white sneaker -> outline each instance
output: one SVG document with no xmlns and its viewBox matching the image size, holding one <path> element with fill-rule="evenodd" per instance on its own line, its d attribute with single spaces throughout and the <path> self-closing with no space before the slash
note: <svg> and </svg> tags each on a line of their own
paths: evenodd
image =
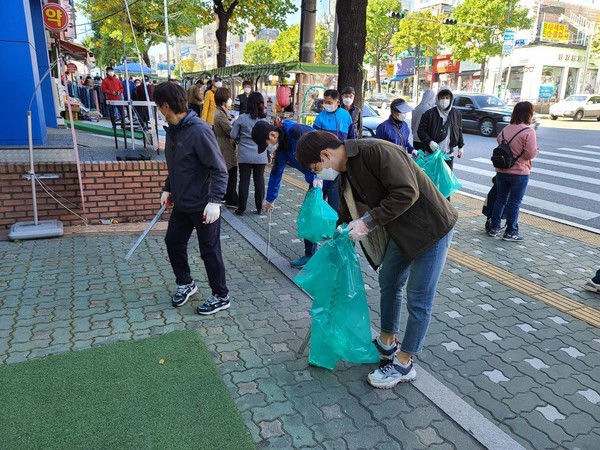
<svg viewBox="0 0 600 450">
<path fill-rule="evenodd" d="M 379 368 L 370 372 L 367 378 L 370 385 L 376 388 L 385 389 L 391 389 L 399 383 L 402 382 L 414 381 L 417 375 L 411 360 L 407 366 L 401 366 L 396 357 L 390 361 L 382 361 Z"/>
<path fill-rule="evenodd" d="M 584 284 L 583 288 L 586 290 L 600 294 L 600 285 L 599 283 L 595 283 L 590 279 Z"/>
</svg>

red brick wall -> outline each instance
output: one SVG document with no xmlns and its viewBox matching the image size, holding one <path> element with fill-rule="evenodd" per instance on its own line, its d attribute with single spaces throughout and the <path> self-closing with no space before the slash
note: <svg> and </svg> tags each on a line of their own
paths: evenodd
<svg viewBox="0 0 600 450">
<path fill-rule="evenodd" d="M 86 215 L 89 224 L 96 224 L 103 220 L 116 220 L 120 223 L 152 220 L 159 207 L 159 199 L 167 172 L 166 163 L 161 161 L 130 161 L 122 162 L 81 163 L 81 168 L 86 206 Z M 14 222 L 33 221 L 33 207 L 30 181 L 21 177 L 29 172 L 29 164 L 20 163 L 0 165 L 0 228 L 9 228 Z M 36 174 L 59 174 L 59 179 L 44 179 L 40 180 L 50 189 L 78 207 L 67 206 L 81 216 L 81 200 L 76 165 L 72 163 L 41 163 L 35 165 Z M 58 219 L 66 226 L 84 224 L 79 218 L 62 207 L 37 185 L 38 220 Z"/>
</svg>

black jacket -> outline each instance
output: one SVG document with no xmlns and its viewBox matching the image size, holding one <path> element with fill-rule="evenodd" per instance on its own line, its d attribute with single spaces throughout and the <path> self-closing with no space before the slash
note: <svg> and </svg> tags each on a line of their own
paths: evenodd
<svg viewBox="0 0 600 450">
<path fill-rule="evenodd" d="M 446 137 L 449 130 L 450 134 L 450 148 L 452 149 L 457 146 L 461 149 L 464 145 L 462 130 L 462 117 L 460 112 L 454 108 L 450 110 L 446 124 L 442 125 L 442 119 L 436 106 L 427 111 L 422 115 L 418 129 L 418 136 L 421 142 L 421 149 L 430 153 L 431 151 L 429 144 L 432 140 L 440 144 Z"/>
<path fill-rule="evenodd" d="M 168 173 L 163 190 L 171 193 L 174 208 L 182 212 L 191 213 L 203 211 L 207 203 L 220 203 L 225 193 L 228 179 L 228 174 L 224 159 L 218 145 L 213 131 L 209 124 L 199 118 L 194 111 L 189 111 L 179 124 L 165 127 L 167 132 L 166 139 L 165 155 L 167 163 Z"/>
</svg>

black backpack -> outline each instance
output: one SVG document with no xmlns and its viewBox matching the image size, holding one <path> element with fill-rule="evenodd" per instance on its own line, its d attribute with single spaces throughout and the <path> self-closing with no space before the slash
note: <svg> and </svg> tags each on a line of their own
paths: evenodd
<svg viewBox="0 0 600 450">
<path fill-rule="evenodd" d="M 510 144 L 514 139 L 517 135 L 528 128 L 523 128 L 516 133 L 511 139 L 508 143 L 504 138 L 503 131 L 502 134 L 502 141 L 497 147 L 493 149 L 493 153 L 491 159 L 492 163 L 495 168 L 506 169 L 511 168 L 515 163 L 523 154 L 525 150 L 524 150 L 515 158 L 511 149 Z"/>
</svg>

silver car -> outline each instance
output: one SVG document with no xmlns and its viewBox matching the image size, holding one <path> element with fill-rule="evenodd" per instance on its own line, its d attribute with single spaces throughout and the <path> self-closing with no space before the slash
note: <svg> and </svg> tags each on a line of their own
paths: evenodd
<svg viewBox="0 0 600 450">
<path fill-rule="evenodd" d="M 571 118 L 575 121 L 581 120 L 584 118 L 596 118 L 597 121 L 600 121 L 600 95 L 594 94 L 575 94 L 577 95 L 572 95 L 561 101 L 551 106 L 549 110 L 550 117 L 552 120 L 556 120 L 560 117 L 566 117 Z"/>
</svg>

